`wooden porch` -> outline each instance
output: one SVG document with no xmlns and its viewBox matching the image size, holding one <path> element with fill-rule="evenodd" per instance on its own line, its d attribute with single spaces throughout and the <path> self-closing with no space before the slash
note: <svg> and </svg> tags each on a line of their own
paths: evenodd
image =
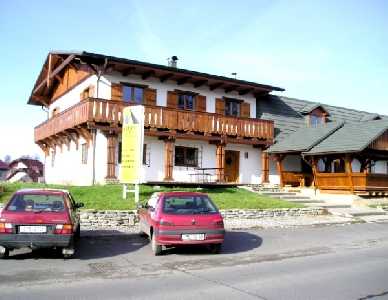
<svg viewBox="0 0 388 300">
<path fill-rule="evenodd" d="M 157 106 L 145 106 L 145 123 L 146 135 L 157 136 L 173 136 L 177 138 L 216 140 L 222 137 L 232 143 L 268 145 L 273 143 L 274 125 L 272 121 L 257 119 L 229 117 L 213 113 L 187 111 Z M 122 110 L 127 104 L 121 101 L 108 100 L 88 98 L 49 119 L 36 127 L 34 131 L 35 142 L 39 144 L 45 143 L 46 139 L 62 135 L 81 127 L 89 129 L 94 128 L 111 131 L 121 131 L 120 127 L 122 123 Z"/>
</svg>

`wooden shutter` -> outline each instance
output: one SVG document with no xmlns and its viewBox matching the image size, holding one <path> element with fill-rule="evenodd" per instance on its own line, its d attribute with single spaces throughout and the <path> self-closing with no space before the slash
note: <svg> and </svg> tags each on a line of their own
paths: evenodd
<svg viewBox="0 0 388 300">
<path fill-rule="evenodd" d="M 195 110 L 198 111 L 202 112 L 206 112 L 206 96 L 201 95 L 197 95 L 195 98 Z"/>
<path fill-rule="evenodd" d="M 146 88 L 144 90 L 144 104 L 147 105 L 151 105 L 155 106 L 157 105 L 156 98 L 156 93 L 157 95 L 156 89 Z"/>
<path fill-rule="evenodd" d="M 121 84 L 112 83 L 111 86 L 111 100 L 122 100 L 123 95 L 122 86 Z"/>
<path fill-rule="evenodd" d="M 178 94 L 176 92 L 172 91 L 168 91 L 167 96 L 167 107 L 173 108 L 177 108 L 178 104 Z"/>
<path fill-rule="evenodd" d="M 242 102 L 240 106 L 240 116 L 246 118 L 250 118 L 250 104 L 245 102 Z"/>
<path fill-rule="evenodd" d="M 225 104 L 224 100 L 220 98 L 216 98 L 216 113 L 219 114 L 224 115 L 225 113 Z"/>
</svg>

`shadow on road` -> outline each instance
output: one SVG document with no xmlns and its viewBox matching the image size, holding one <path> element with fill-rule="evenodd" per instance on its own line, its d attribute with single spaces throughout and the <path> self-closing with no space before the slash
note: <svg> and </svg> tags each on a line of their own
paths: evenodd
<svg viewBox="0 0 388 300">
<path fill-rule="evenodd" d="M 224 242 L 222 247 L 221 254 L 235 254 L 252 250 L 261 246 L 263 242 L 262 238 L 254 234 L 248 232 L 240 231 L 227 231 L 226 233 Z M 181 246 L 168 249 L 165 251 L 165 255 L 173 254 L 182 255 L 209 254 L 209 250 L 206 246 L 196 245 L 191 245 L 189 246 Z"/>
<path fill-rule="evenodd" d="M 93 259 L 114 257 L 114 256 L 131 253 L 141 248 L 149 243 L 148 239 L 140 237 L 139 235 L 134 233 L 128 234 L 117 231 L 95 231 L 91 232 L 83 232 L 80 240 L 76 242 L 76 252 L 74 256 L 74 259 L 86 260 Z M 25 259 L 58 259 L 63 257 L 60 249 L 37 249 L 32 251 L 29 249 L 19 249 L 11 252 L 10 259 L 22 260 Z"/>
</svg>

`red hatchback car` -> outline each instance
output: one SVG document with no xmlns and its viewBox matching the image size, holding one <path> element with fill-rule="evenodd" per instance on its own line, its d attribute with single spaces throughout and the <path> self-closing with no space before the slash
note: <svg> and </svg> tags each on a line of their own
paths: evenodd
<svg viewBox="0 0 388 300">
<path fill-rule="evenodd" d="M 224 239 L 225 232 L 223 219 L 217 208 L 207 194 L 190 192 L 163 192 L 153 194 L 147 203 L 139 209 L 140 227 L 141 232 L 147 234 L 151 240 L 152 249 L 155 255 L 161 255 L 163 246 L 170 247 L 185 244 L 204 244 L 209 246 L 213 253 L 219 253 Z"/>
<path fill-rule="evenodd" d="M 84 205 L 81 203 L 76 203 L 70 193 L 65 190 L 43 189 L 18 190 L 6 204 L 0 215 L 0 258 L 4 258 L 8 256 L 10 250 L 28 247 L 32 249 L 41 248 L 60 248 L 64 257 L 71 257 L 74 253 L 74 240 L 80 236 L 80 223 L 77 209 Z"/>
</svg>

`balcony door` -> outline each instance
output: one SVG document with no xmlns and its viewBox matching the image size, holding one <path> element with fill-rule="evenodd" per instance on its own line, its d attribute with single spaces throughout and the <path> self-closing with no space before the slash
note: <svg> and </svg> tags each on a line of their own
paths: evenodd
<svg viewBox="0 0 388 300">
<path fill-rule="evenodd" d="M 225 153 L 225 180 L 228 182 L 237 182 L 239 178 L 239 163 L 240 153 L 241 152 L 237 151 L 226 150 Z"/>
</svg>

